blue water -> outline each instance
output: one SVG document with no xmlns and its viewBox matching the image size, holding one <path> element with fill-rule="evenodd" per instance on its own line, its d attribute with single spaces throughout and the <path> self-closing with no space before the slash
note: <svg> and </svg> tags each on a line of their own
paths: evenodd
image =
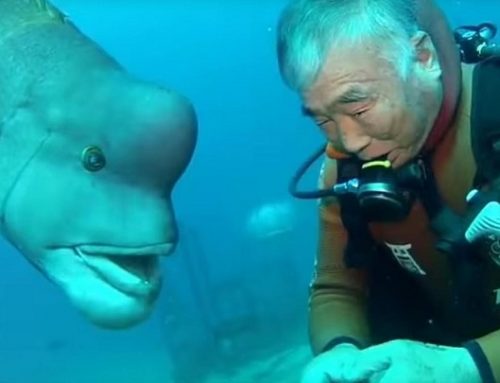
<svg viewBox="0 0 500 383">
<path fill-rule="evenodd" d="M 55 3 L 67 11 L 83 32 L 96 41 L 133 73 L 176 89 L 190 98 L 196 107 L 200 123 L 200 136 L 193 161 L 175 190 L 174 199 L 184 241 L 174 256 L 164 262 L 166 283 L 156 314 L 146 323 L 128 331 L 108 332 L 92 327 L 76 313 L 57 289 L 52 286 L 6 243 L 1 242 L 0 253 L 4 261 L 0 281 L 0 383 L 150 383 L 169 382 L 174 371 L 182 376 L 184 366 L 202 372 L 209 370 L 198 357 L 214 346 L 209 328 L 224 318 L 242 318 L 242 322 L 255 326 L 260 339 L 243 338 L 223 346 L 249 359 L 258 354 L 258 347 L 275 354 L 287 346 L 306 343 L 306 292 L 314 258 L 316 234 L 315 202 L 303 202 L 298 209 L 300 225 L 293 236 L 286 237 L 278 243 L 255 244 L 244 237 L 246 220 L 252 208 L 266 202 L 286 198 L 286 188 L 290 176 L 297 166 L 321 141 L 318 131 L 301 116 L 296 97 L 282 85 L 277 71 L 274 42 L 276 20 L 285 1 L 218 0 L 164 1 L 161 7 L 158 1 L 88 1 L 60 0 Z M 455 26 L 486 21 L 500 23 L 500 4 L 490 0 L 442 1 L 441 4 Z M 242 362 L 237 358 L 228 358 L 223 364 Z M 238 348 L 250 339 L 253 348 Z M 306 178 L 306 182 L 315 183 L 314 174 Z"/>
</svg>

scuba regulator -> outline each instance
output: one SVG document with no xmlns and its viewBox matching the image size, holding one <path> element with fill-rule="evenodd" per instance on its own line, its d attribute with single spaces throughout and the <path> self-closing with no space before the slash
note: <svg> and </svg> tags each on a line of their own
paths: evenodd
<svg viewBox="0 0 500 383">
<path fill-rule="evenodd" d="M 422 187 L 427 173 L 427 165 L 421 157 L 396 170 L 392 168 L 390 161 L 382 158 L 364 162 L 354 158 L 350 158 L 339 161 L 339 170 L 340 176 L 337 183 L 330 189 L 311 191 L 298 191 L 298 185 L 301 179 L 310 166 L 321 156 L 325 153 L 325 147 L 321 146 L 300 168 L 290 182 L 289 191 L 294 197 L 302 199 L 315 199 L 319 198 L 352 196 L 356 198 L 364 218 L 368 221 L 398 221 L 404 219 L 408 214 L 417 195 L 416 190 Z"/>
</svg>

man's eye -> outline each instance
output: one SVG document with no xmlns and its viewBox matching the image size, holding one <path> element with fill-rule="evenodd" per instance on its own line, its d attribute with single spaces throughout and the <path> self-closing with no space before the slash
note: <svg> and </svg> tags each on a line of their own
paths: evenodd
<svg viewBox="0 0 500 383">
<path fill-rule="evenodd" d="M 360 118 L 358 117 L 363 117 L 369 109 L 364 109 L 366 110 L 361 110 L 354 113 L 353 114 L 355 117 Z"/>
<path fill-rule="evenodd" d="M 325 125 L 330 121 L 328 120 L 318 120 L 320 121 L 316 121 L 316 124 L 321 127 Z"/>
</svg>

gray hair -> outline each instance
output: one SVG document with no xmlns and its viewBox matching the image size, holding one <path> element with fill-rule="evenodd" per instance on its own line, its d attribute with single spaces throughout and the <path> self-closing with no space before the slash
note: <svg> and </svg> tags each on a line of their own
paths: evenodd
<svg viewBox="0 0 500 383">
<path fill-rule="evenodd" d="M 409 40 L 418 30 L 415 0 L 293 0 L 282 12 L 278 26 L 277 49 L 280 72 L 286 84 L 294 90 L 303 90 L 312 84 L 320 71 L 330 50 L 342 44 L 355 47 L 363 42 L 376 43 L 381 49 L 380 54 L 396 65 L 396 69 L 403 78 L 407 77 L 411 61 L 415 55 Z"/>
</svg>

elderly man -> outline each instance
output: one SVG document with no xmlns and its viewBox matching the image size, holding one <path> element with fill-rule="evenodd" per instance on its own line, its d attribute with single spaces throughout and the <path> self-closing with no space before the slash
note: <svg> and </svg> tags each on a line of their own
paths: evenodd
<svg viewBox="0 0 500 383">
<path fill-rule="evenodd" d="M 488 86 L 500 77 L 498 61 L 494 58 L 475 65 L 462 64 L 452 34 L 442 13 L 431 1 L 383 0 L 299 0 L 290 2 L 282 14 L 278 30 L 278 51 L 280 70 L 285 83 L 299 94 L 305 114 L 313 119 L 324 134 L 328 143 L 320 180 L 322 200 L 319 206 L 320 236 L 310 299 L 310 331 L 312 347 L 316 356 L 304 373 L 302 383 L 340 382 L 425 383 L 446 383 L 500 382 L 500 269 L 498 259 L 499 205 L 492 196 L 486 203 L 477 203 L 486 190 L 495 191 L 495 172 L 485 150 L 472 150 L 482 129 L 496 119 L 483 100 L 496 98 Z"/>
</svg>

